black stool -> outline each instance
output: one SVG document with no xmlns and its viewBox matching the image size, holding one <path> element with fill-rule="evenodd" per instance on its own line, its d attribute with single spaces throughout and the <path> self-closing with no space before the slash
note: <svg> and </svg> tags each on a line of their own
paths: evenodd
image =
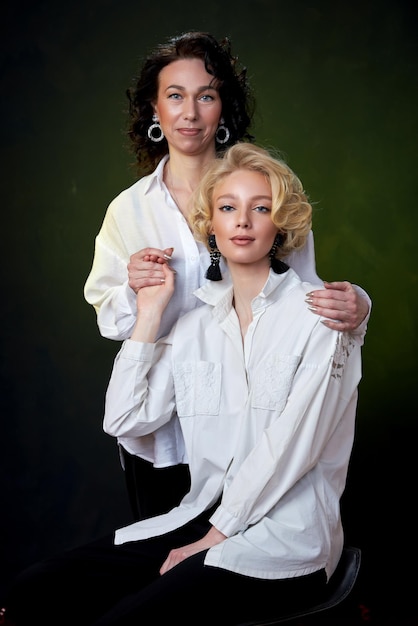
<svg viewBox="0 0 418 626">
<path fill-rule="evenodd" d="M 247 622 L 241 624 L 238 626 L 274 626 L 285 623 L 289 623 L 293 620 L 304 617 L 327 610 L 334 607 L 340 603 L 349 595 L 353 588 L 359 572 L 361 561 L 361 551 L 359 548 L 346 546 L 343 550 L 341 557 L 336 569 L 330 579 L 327 585 L 327 593 L 325 598 L 319 603 L 299 611 L 281 615 L 273 619 Z"/>
</svg>

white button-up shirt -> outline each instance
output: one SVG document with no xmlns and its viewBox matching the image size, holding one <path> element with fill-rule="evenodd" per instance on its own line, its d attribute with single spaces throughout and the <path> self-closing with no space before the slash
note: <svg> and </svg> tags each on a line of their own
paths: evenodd
<svg viewBox="0 0 418 626">
<path fill-rule="evenodd" d="M 142 178 L 119 194 L 110 204 L 95 242 L 94 261 L 84 289 L 85 298 L 96 309 L 98 326 L 102 335 L 110 339 L 121 340 L 130 337 L 136 318 L 136 295 L 129 286 L 127 266 L 131 255 L 146 247 L 156 247 L 162 249 L 174 247 L 173 258 L 169 265 L 177 272 L 175 292 L 163 316 L 158 336 L 166 335 L 180 316 L 200 305 L 201 301 L 192 294 L 203 283 L 206 271 L 210 263 L 209 254 L 205 246 L 195 240 L 184 217 L 170 195 L 163 181 L 163 172 L 168 156 L 161 160 L 155 171 L 150 175 Z M 129 452 L 150 461 L 158 468 L 184 462 L 183 445 L 176 451 L 179 434 L 170 423 L 148 436 L 135 439 L 118 438 L 118 442 Z M 293 253 L 285 260 L 303 279 L 321 287 L 322 283 L 316 273 L 313 235 L 311 231 L 303 249 Z M 358 339 L 363 336 L 367 326 L 368 317 L 356 331 Z M 221 261 L 221 271 L 226 276 L 227 270 Z"/>
<path fill-rule="evenodd" d="M 162 159 L 153 174 L 142 178 L 119 194 L 110 204 L 99 232 L 96 238 L 93 264 L 84 288 L 85 299 L 96 309 L 98 326 L 102 335 L 110 339 L 121 340 L 130 337 L 136 318 L 136 295 L 129 286 L 127 266 L 131 255 L 146 247 L 164 248 L 175 247 L 170 265 L 176 272 L 176 290 L 164 314 L 159 334 L 166 335 L 180 316 L 201 304 L 193 293 L 203 282 L 210 260 L 207 248 L 195 240 L 185 219 L 174 202 L 163 181 L 163 172 L 168 156 Z M 316 273 L 313 237 L 311 232 L 303 250 L 293 253 L 286 261 L 303 279 L 313 283 L 322 284 Z M 221 267 L 223 274 L 227 271 L 222 263 Z"/>
<path fill-rule="evenodd" d="M 361 338 L 327 329 L 305 306 L 305 294 L 315 286 L 301 282 L 293 269 L 279 276 L 271 270 L 265 288 L 252 302 L 253 318 L 243 343 L 238 319 L 232 304 L 232 287 L 229 280 L 206 284 L 196 293 L 205 304 L 180 319 L 168 336 L 152 344 L 126 340 L 116 359 L 107 393 L 104 426 L 106 432 L 116 437 L 139 438 L 168 423 L 179 424 L 191 473 L 191 488 L 179 506 L 167 514 L 138 522 L 116 532 L 116 544 L 169 532 L 190 520 L 223 497 L 210 522 L 228 538 L 208 551 L 205 563 L 250 576 L 272 579 L 304 575 L 325 567 L 328 575 L 334 571 L 342 550 L 343 538 L 339 502 L 345 486 L 348 465 L 353 443 L 358 384 L 361 378 Z"/>
</svg>

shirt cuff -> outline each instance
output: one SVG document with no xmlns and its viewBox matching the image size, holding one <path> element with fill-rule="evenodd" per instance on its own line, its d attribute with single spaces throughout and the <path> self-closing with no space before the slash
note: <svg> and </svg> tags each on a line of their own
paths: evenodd
<svg viewBox="0 0 418 626">
<path fill-rule="evenodd" d="M 147 343 L 139 342 L 128 339 L 124 341 L 124 342 L 120 351 L 120 358 L 144 362 L 151 362 L 154 354 L 155 348 L 155 343 Z"/>
<path fill-rule="evenodd" d="M 221 505 L 216 509 L 216 510 L 209 520 L 212 525 L 219 531 L 228 537 L 230 537 L 246 529 L 247 525 L 243 523 L 241 519 L 237 517 L 232 515 Z"/>
</svg>

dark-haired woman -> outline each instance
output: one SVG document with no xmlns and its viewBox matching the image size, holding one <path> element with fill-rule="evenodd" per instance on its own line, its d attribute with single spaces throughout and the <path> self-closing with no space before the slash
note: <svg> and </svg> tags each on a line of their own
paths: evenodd
<svg viewBox="0 0 418 626">
<path fill-rule="evenodd" d="M 136 294 L 140 288 L 164 282 L 163 264 L 167 262 L 176 273 L 176 291 L 163 315 L 159 331 L 160 336 L 167 334 L 178 317 L 200 305 L 193 293 L 202 283 L 209 258 L 206 248 L 194 238 L 188 223 L 189 201 L 206 168 L 219 153 L 239 141 L 253 141 L 250 132 L 254 108 L 254 101 L 245 69 L 232 54 L 229 40 L 218 42 L 212 35 L 202 32 L 186 32 L 159 45 L 146 58 L 138 77 L 128 93 L 130 104 L 129 136 L 141 178 L 117 196 L 109 206 L 96 241 L 93 265 L 85 286 L 85 298 L 96 310 L 99 329 L 103 337 L 121 341 L 130 336 L 136 320 Z M 118 440 L 132 510 L 135 518 L 139 519 L 162 513 L 178 503 L 189 486 L 189 472 L 181 435 L 174 421 L 150 435 L 132 438 L 122 437 Z M 354 331 L 362 335 L 371 303 L 364 292 L 347 282 L 332 283 L 307 296 L 307 307 L 327 319 L 330 328 Z M 292 254 L 286 261 L 304 279 L 316 284 L 321 283 L 316 275 L 313 236 L 311 232 L 304 248 Z"/>
</svg>

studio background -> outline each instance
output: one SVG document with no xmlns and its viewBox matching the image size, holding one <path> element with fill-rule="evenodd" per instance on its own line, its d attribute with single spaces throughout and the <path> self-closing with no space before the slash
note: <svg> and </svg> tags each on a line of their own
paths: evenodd
<svg viewBox="0 0 418 626">
<path fill-rule="evenodd" d="M 96 537 L 130 521 L 130 512 L 115 441 L 102 432 L 103 398 L 118 344 L 99 336 L 94 309 L 84 301 L 83 287 L 92 263 L 95 238 L 110 200 L 136 179 L 125 135 L 126 90 L 148 50 L 166 37 L 190 29 L 207 30 L 219 38 L 228 35 L 248 74 L 258 100 L 254 131 L 258 144 L 278 149 L 301 178 L 314 206 L 314 229 L 318 274 L 325 280 L 348 280 L 364 287 L 374 301 L 363 353 L 363 379 L 360 385 L 356 440 L 343 507 L 347 541 L 362 548 L 363 562 L 357 598 L 365 619 L 391 615 L 396 626 L 401 616 L 413 616 L 414 604 L 407 569 L 416 568 L 415 495 L 416 486 L 417 270 L 417 34 L 414 4 L 404 1 L 361 2 L 258 0 L 213 0 L 198 7 L 193 1 L 92 0 L 67 2 L 6 0 L 2 10 L 0 75 L 2 203 L 1 213 L 0 472 L 0 591 L 14 573 L 35 560 Z"/>
</svg>

